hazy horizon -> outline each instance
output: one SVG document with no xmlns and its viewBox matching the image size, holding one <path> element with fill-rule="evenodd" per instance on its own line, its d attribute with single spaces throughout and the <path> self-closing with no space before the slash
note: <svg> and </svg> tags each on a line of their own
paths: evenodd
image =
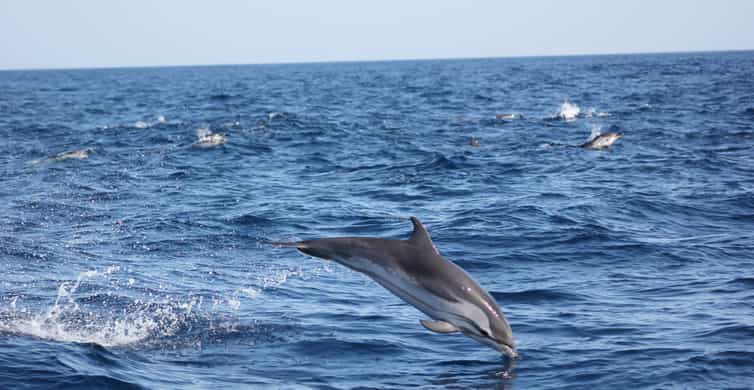
<svg viewBox="0 0 754 390">
<path fill-rule="evenodd" d="M 671 1 L 638 1 L 627 4 L 607 4 L 594 0 L 573 1 L 567 4 L 539 1 L 522 4 L 506 4 L 484 0 L 466 2 L 438 1 L 417 1 L 406 4 L 393 0 L 376 3 L 353 3 L 342 0 L 326 0 L 313 4 L 301 1 L 287 0 L 266 4 L 226 1 L 219 4 L 172 0 L 155 3 L 139 0 L 128 3 L 101 3 L 93 0 L 12 2 L 0 0 L 0 35 L 11 38 L 0 40 L 0 70 L 66 69 L 343 62 L 570 56 L 578 55 L 647 54 L 754 50 L 754 24 L 749 21 L 754 12 L 754 1 L 728 1 L 722 6 L 708 1 L 691 1 L 679 4 Z"/>
<path fill-rule="evenodd" d="M 647 52 L 605 53 L 590 53 L 586 54 L 580 53 L 537 55 L 523 55 L 480 57 L 448 57 L 426 58 L 395 58 L 352 60 L 345 59 L 341 60 L 301 61 L 261 62 L 237 63 L 210 63 L 188 64 L 178 64 L 107 66 L 56 67 L 22 68 L 0 68 L 0 72 L 5 71 L 83 70 L 110 69 L 151 68 L 192 67 L 206 67 L 272 65 L 322 64 L 353 63 L 429 61 L 458 60 L 511 59 L 542 58 L 577 57 L 604 56 L 662 55 L 676 55 L 692 54 L 754 52 L 754 49 L 740 49 L 726 50 L 679 51 Z"/>
</svg>

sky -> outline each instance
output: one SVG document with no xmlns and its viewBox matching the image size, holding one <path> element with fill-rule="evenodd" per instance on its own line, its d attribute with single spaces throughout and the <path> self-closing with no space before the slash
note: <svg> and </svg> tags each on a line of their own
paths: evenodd
<svg viewBox="0 0 754 390">
<path fill-rule="evenodd" d="M 0 0 L 0 69 L 72 68 L 226 64 L 452 58 L 736 50 L 754 50 L 754 0 L 633 0 L 617 1 L 595 0 L 547 1 L 437 0 L 271 0 L 265 1 L 217 0 L 213 1 L 177 0 Z"/>
</svg>

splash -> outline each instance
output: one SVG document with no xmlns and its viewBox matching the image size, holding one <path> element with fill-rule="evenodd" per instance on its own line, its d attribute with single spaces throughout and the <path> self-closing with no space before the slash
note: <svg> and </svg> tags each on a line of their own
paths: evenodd
<svg viewBox="0 0 754 390">
<path fill-rule="evenodd" d="M 600 117 L 606 117 L 610 115 L 608 112 L 599 111 L 593 107 L 589 107 L 587 110 L 586 115 L 587 118 Z"/>
<path fill-rule="evenodd" d="M 147 129 L 159 125 L 167 123 L 165 116 L 159 115 L 152 120 L 146 121 L 138 121 L 129 126 L 135 129 Z M 108 126 L 104 126 L 104 130 L 108 128 Z"/>
<path fill-rule="evenodd" d="M 186 302 L 147 302 L 140 300 L 130 301 L 127 305 L 116 307 L 93 307 L 79 302 L 83 294 L 78 294 L 79 288 L 84 284 L 94 280 L 103 278 L 120 271 L 120 267 L 114 266 L 101 271 L 93 270 L 81 272 L 75 281 L 67 281 L 60 284 L 57 289 L 57 295 L 52 306 L 40 312 L 35 312 L 27 308 L 19 308 L 20 298 L 17 296 L 10 299 L 9 312 L 0 314 L 0 331 L 27 335 L 38 338 L 65 342 L 94 343 L 107 347 L 133 345 L 153 339 L 172 336 L 189 326 L 196 316 L 191 312 L 196 308 L 201 307 L 202 297 L 191 298 Z M 112 296 L 110 290 L 105 296 Z"/>
<path fill-rule="evenodd" d="M 570 121 L 575 120 L 578 116 L 580 114 L 581 110 L 579 106 L 567 100 L 561 105 L 559 112 L 556 115 L 556 117 L 563 120 Z"/>
<path fill-rule="evenodd" d="M 263 275 L 258 277 L 256 282 L 257 286 L 253 287 L 249 286 L 240 288 L 237 291 L 241 294 L 249 298 L 255 299 L 266 290 L 278 288 L 285 283 L 292 277 L 302 277 L 307 274 L 302 268 L 295 268 L 293 269 L 281 269 L 269 275 Z M 314 272 L 319 271 L 316 268 Z"/>
<path fill-rule="evenodd" d="M 304 273 L 303 269 L 298 268 L 294 269 L 283 269 L 271 275 L 262 277 L 261 280 L 263 290 L 264 289 L 272 288 L 276 288 L 280 286 L 286 282 L 290 277 L 295 277 L 302 276 Z"/>
<path fill-rule="evenodd" d="M 220 133 L 212 133 L 208 126 L 204 126 L 197 129 L 196 133 L 197 137 L 196 145 L 203 147 L 210 147 L 224 144 L 226 141 L 225 135 Z"/>
<path fill-rule="evenodd" d="M 203 127 L 199 127 L 196 131 L 196 135 L 198 139 L 201 139 L 211 135 L 212 133 L 208 126 L 201 126 Z"/>
<path fill-rule="evenodd" d="M 245 288 L 240 288 L 238 291 L 244 295 L 250 298 L 255 299 L 260 294 L 261 290 L 256 288 L 250 287 L 243 287 Z"/>
<path fill-rule="evenodd" d="M 591 132 L 589 138 L 585 142 L 589 142 L 593 140 L 603 133 L 601 131 L 603 126 L 594 124 L 591 127 Z"/>
</svg>

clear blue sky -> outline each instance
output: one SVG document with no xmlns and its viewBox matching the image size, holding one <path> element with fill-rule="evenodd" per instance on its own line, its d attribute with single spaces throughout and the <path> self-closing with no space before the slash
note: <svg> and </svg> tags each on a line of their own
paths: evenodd
<svg viewBox="0 0 754 390">
<path fill-rule="evenodd" d="M 204 1 L 184 0 L 0 0 L 0 69 L 8 69 L 250 63 L 514 56 L 754 49 L 754 1 L 750 0 L 626 0 L 622 1 L 594 0 L 547 1 L 437 0 L 332 0 Z"/>
</svg>

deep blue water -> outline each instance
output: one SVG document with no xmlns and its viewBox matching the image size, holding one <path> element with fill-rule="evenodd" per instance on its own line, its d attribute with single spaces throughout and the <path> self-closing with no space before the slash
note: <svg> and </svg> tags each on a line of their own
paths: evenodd
<svg viewBox="0 0 754 390">
<path fill-rule="evenodd" d="M 0 388 L 224 388 L 228 387 L 385 388 L 752 388 L 754 378 L 754 52 L 317 64 L 0 72 Z M 350 235 L 407 238 L 411 214 L 423 220 L 441 253 L 465 269 L 493 294 L 510 321 L 521 358 L 511 362 L 465 336 L 431 334 L 420 325 L 421 314 L 365 277 L 341 266 L 263 244 L 267 241 Z M 586 141 L 593 129 L 626 133 L 611 149 L 596 151 L 570 147 Z M 201 147 L 195 144 L 201 131 L 226 134 L 226 144 Z M 556 118 L 566 100 L 581 109 L 573 121 Z M 524 115 L 512 121 L 494 118 L 506 112 Z M 58 154 L 88 149 L 75 159 Z M 472 135 L 481 146 L 469 146 Z"/>
</svg>

